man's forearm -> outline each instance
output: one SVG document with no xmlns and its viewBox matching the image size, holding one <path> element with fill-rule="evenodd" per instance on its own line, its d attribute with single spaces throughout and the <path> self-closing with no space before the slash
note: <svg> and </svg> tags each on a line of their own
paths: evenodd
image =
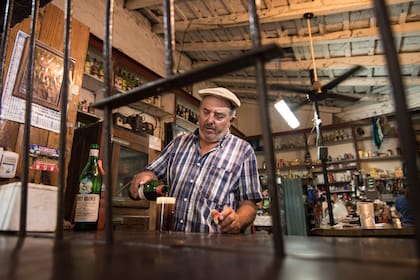
<svg viewBox="0 0 420 280">
<path fill-rule="evenodd" d="M 240 201 L 239 207 L 237 211 L 238 218 L 241 225 L 241 229 L 245 229 L 247 227 L 252 224 L 256 216 L 256 206 L 254 201 L 250 200 Z"/>
</svg>

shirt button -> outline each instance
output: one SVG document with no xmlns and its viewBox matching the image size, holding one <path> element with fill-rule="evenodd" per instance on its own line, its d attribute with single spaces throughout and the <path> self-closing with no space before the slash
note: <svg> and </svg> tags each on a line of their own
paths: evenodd
<svg viewBox="0 0 420 280">
<path fill-rule="evenodd" d="M 200 167 L 202 165 L 199 163 L 197 163 L 197 166 Z"/>
<path fill-rule="evenodd" d="M 178 222 L 181 224 L 183 224 L 184 221 L 182 219 Z"/>
<path fill-rule="evenodd" d="M 194 180 L 192 179 L 190 179 L 190 183 L 194 183 Z"/>
<path fill-rule="evenodd" d="M 186 202 L 189 200 L 187 198 L 183 198 L 183 201 Z"/>
</svg>

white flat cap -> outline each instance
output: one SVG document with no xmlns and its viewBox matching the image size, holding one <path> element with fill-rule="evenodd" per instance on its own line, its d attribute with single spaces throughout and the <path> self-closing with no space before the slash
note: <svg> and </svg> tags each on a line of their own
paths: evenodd
<svg viewBox="0 0 420 280">
<path fill-rule="evenodd" d="M 201 98 L 203 98 L 206 96 L 214 96 L 224 98 L 226 99 L 236 108 L 240 107 L 241 103 L 240 101 L 234 93 L 229 90 L 225 88 L 219 87 L 215 88 L 200 89 L 198 92 Z"/>
</svg>

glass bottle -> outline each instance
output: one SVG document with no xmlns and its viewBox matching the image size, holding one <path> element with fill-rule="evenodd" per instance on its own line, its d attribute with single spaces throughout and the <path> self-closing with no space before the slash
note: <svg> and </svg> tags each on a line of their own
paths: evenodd
<svg viewBox="0 0 420 280">
<path fill-rule="evenodd" d="M 161 182 L 153 179 L 148 181 L 144 184 L 140 185 L 138 190 L 139 198 L 140 199 L 146 200 L 151 200 L 155 201 L 157 197 L 164 196 L 168 194 L 169 192 L 169 186 L 165 185 Z"/>
<path fill-rule="evenodd" d="M 76 197 L 76 204 L 74 220 L 74 230 L 96 230 L 97 228 L 100 201 L 100 197 L 102 186 L 102 176 L 98 164 L 99 148 L 98 144 L 92 144 L 90 148 L 88 161 L 87 162 L 81 173 L 79 181 L 79 192 Z"/>
<path fill-rule="evenodd" d="M 89 55 L 87 54 L 84 67 L 84 73 L 90 74 L 91 70 L 91 61 Z"/>
</svg>

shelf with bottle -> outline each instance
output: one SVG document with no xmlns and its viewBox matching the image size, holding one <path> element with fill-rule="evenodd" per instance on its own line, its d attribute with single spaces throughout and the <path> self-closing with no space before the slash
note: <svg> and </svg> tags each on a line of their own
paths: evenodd
<svg viewBox="0 0 420 280">
<path fill-rule="evenodd" d="M 82 127 L 86 125 L 87 124 L 95 123 L 96 122 L 101 121 L 101 118 L 100 118 L 94 114 L 85 111 L 79 110 L 77 111 L 76 124 L 76 128 Z"/>
<path fill-rule="evenodd" d="M 193 131 L 198 128 L 198 124 L 193 123 L 177 115 L 176 117 L 176 121 L 177 125 L 178 125 L 183 128 L 189 131 Z"/>
<path fill-rule="evenodd" d="M 302 129 L 304 130 L 296 131 L 291 134 L 290 132 L 280 133 L 276 133 L 273 139 L 274 151 L 277 152 L 287 152 L 300 151 L 306 149 L 317 148 L 316 137 L 311 130 L 307 129 Z M 353 143 L 353 136 L 352 132 L 351 127 L 339 129 L 334 129 L 328 128 L 327 131 L 323 135 L 323 141 L 324 145 L 329 146 L 340 145 L 349 143 Z M 260 144 L 261 136 L 252 136 L 247 138 L 253 147 L 256 154 L 263 154 L 263 148 Z"/>
<path fill-rule="evenodd" d="M 336 181 L 332 182 L 329 182 L 330 193 L 350 193 L 354 192 L 351 181 Z M 319 188 L 321 188 L 325 187 L 325 183 L 319 183 L 315 185 Z"/>
<path fill-rule="evenodd" d="M 160 118 L 165 117 L 172 115 L 171 113 L 166 111 L 160 107 L 159 102 L 159 98 L 154 98 L 148 99 L 133 103 L 128 106 L 132 108 L 148 114 L 152 116 Z M 103 92 L 104 90 L 104 86 L 103 81 L 99 80 L 98 78 L 91 75 L 85 73 L 83 77 L 82 87 L 94 93 Z M 125 92 L 119 91 L 117 91 L 123 93 Z"/>
<path fill-rule="evenodd" d="M 142 85 L 143 84 L 154 79 L 158 79 L 160 77 L 146 69 L 128 57 L 116 50 L 113 50 L 113 75 L 112 79 L 114 83 L 114 89 L 115 93 L 124 93 Z M 105 86 L 104 83 L 104 69 L 102 60 L 102 56 L 99 51 L 102 47 L 102 43 L 97 38 L 90 38 L 89 46 L 85 62 L 83 79 L 82 83 L 82 87 L 96 94 L 103 94 Z M 171 116 L 174 113 L 166 111 L 161 100 L 163 96 L 155 96 L 136 102 L 130 104 L 127 106 L 158 118 L 162 118 Z"/>
<path fill-rule="evenodd" d="M 402 157 L 400 156 L 390 156 L 384 155 L 382 156 L 378 156 L 366 157 L 360 158 L 360 161 L 362 162 L 366 162 L 383 161 L 401 161 L 402 159 Z"/>
<path fill-rule="evenodd" d="M 198 114 L 197 109 L 192 109 L 192 105 L 188 106 L 177 102 L 176 107 L 176 122 L 181 126 L 191 131 L 195 130 L 198 126 Z"/>
</svg>

